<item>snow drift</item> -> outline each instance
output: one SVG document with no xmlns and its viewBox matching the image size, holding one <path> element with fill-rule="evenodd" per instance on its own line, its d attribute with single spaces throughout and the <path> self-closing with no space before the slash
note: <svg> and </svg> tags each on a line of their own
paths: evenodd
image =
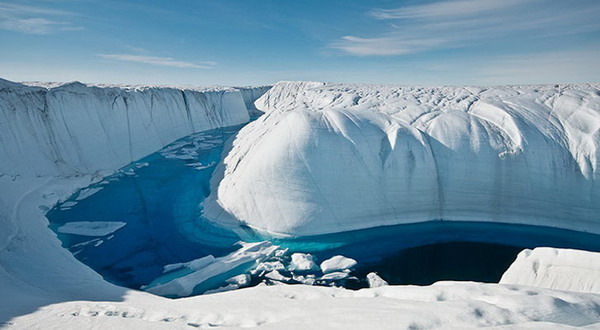
<svg viewBox="0 0 600 330">
<path fill-rule="evenodd" d="M 314 235 L 380 226 L 432 220 L 465 220 L 515 223 L 556 227 L 600 234 L 600 93 L 598 85 L 476 87 L 446 87 L 432 88 L 281 82 L 255 102 L 256 106 L 267 114 L 241 130 L 229 154 L 217 172 L 211 196 L 204 204 L 206 216 L 222 224 L 242 222 L 256 229 L 275 234 L 294 235 Z"/>
</svg>

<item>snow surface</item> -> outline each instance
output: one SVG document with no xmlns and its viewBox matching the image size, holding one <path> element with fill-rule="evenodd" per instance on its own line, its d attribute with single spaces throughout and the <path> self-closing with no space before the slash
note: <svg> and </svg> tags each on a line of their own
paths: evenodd
<svg viewBox="0 0 600 330">
<path fill-rule="evenodd" d="M 407 286 L 390 286 L 354 291 L 336 288 L 293 285 L 261 286 L 216 294 L 171 300 L 165 298 L 132 292 L 119 301 L 75 301 L 46 306 L 30 314 L 10 320 L 9 329 L 64 329 L 66 325 L 74 329 L 176 329 L 215 328 L 238 329 L 243 328 L 278 329 L 471 329 L 481 327 L 488 329 L 573 329 L 578 326 L 584 329 L 598 329 L 600 325 L 599 305 L 600 295 L 508 285 L 474 283 L 468 282 L 439 282 L 429 287 Z"/>
<path fill-rule="evenodd" d="M 466 329 L 476 327 L 534 329 L 600 328 L 600 295 L 555 290 L 518 285 L 459 282 L 440 282 L 428 287 L 408 286 L 390 286 L 354 291 L 336 288 L 295 285 L 262 286 L 210 295 L 172 300 L 110 284 L 71 255 L 50 230 L 44 212 L 92 182 L 97 182 L 134 158 L 157 150 L 163 145 L 194 130 L 203 130 L 205 126 L 228 125 L 245 116 L 239 107 L 240 96 L 223 97 L 238 105 L 224 111 L 225 102 L 203 107 L 200 102 L 189 101 L 192 120 L 188 121 L 182 94 L 202 100 L 198 90 L 183 91 L 176 88 L 98 86 L 47 84 L 29 86 L 0 80 L 0 202 L 0 326 L 12 329 L 108 329 L 168 329 L 260 327 L 264 329 L 384 329 L 388 328 L 433 329 Z M 244 285 L 243 279 L 233 277 L 229 284 Z M 236 92 L 227 90 L 217 90 L 215 95 Z M 218 118 L 208 122 L 194 118 Z"/>
<path fill-rule="evenodd" d="M 518 284 L 562 290 L 589 292 L 600 294 L 600 253 L 596 253 L 578 250 L 549 248 L 536 248 L 532 250 L 526 249 L 519 254 L 516 260 L 502 276 L 500 283 L 507 284 Z"/>
<path fill-rule="evenodd" d="M 224 225 L 242 222 L 250 227 L 276 235 L 313 235 L 432 220 L 487 221 L 549 226 L 596 233 L 600 232 L 600 84 L 478 87 L 420 87 L 355 85 L 302 82 L 281 82 L 254 103 L 267 114 L 241 129 L 225 161 L 217 169 L 211 195 L 204 203 L 204 216 Z"/>
<path fill-rule="evenodd" d="M 109 221 L 96 221 L 92 222 L 88 221 L 79 221 L 75 222 L 70 222 L 63 225 L 56 230 L 61 233 L 72 234 L 84 236 L 103 236 L 108 235 L 115 232 L 127 224 L 125 222 Z"/>
</svg>

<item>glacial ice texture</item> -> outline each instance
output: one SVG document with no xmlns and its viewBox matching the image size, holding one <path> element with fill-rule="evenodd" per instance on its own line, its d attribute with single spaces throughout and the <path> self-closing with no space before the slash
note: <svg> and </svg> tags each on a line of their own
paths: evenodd
<svg viewBox="0 0 600 330">
<path fill-rule="evenodd" d="M 312 235 L 431 220 L 485 221 L 547 226 L 596 233 L 600 233 L 600 89 L 594 84 L 543 86 L 465 87 L 412 87 L 283 82 L 278 84 L 255 102 L 257 108 L 266 114 L 240 131 L 228 155 L 215 171 L 211 195 L 204 203 L 204 215 L 223 225 L 243 223 L 258 230 L 281 235 Z"/>
</svg>

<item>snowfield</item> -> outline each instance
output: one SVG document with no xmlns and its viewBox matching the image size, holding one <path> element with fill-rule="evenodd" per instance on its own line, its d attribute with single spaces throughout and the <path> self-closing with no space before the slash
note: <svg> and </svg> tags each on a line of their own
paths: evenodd
<svg viewBox="0 0 600 330">
<path fill-rule="evenodd" d="M 137 86 L 95 86 L 80 84 L 17 84 L 0 79 L 0 327 L 12 329 L 163 329 L 226 328 L 298 329 L 464 329 L 482 327 L 501 329 L 600 329 L 600 299 L 597 276 L 600 254 L 544 248 L 523 252 L 498 285 L 469 282 L 439 282 L 430 286 L 390 286 L 375 275 L 368 274 L 375 288 L 359 290 L 298 285 L 259 286 L 227 292 L 174 300 L 112 285 L 71 255 L 47 226 L 46 211 L 81 188 L 185 135 L 204 130 L 248 122 L 248 99 L 260 95 L 231 88 L 184 88 Z M 281 234 L 322 233 L 433 218 L 524 222 L 600 233 L 598 177 L 600 98 L 597 85 L 500 87 L 490 88 L 428 88 L 336 85 L 317 83 L 280 83 L 255 104 L 267 113 L 241 131 L 230 153 L 215 172 L 213 195 L 207 203 L 214 220 L 226 224 L 242 221 L 255 228 Z M 315 262 L 297 255 L 297 267 L 316 268 Z M 81 223 L 77 231 L 118 229 L 115 223 L 99 229 Z M 195 268 L 211 260 L 172 266 L 168 269 Z M 339 258 L 330 264 L 337 269 L 351 266 L 352 262 Z"/>
<path fill-rule="evenodd" d="M 412 87 L 283 82 L 276 85 L 256 102 L 256 107 L 267 114 L 240 130 L 231 151 L 217 170 L 212 194 L 204 203 L 206 216 L 221 224 L 242 223 L 258 230 L 281 235 L 313 235 L 432 220 L 487 221 L 548 226 L 600 234 L 600 85 L 585 85 L 470 87 Z"/>
</svg>

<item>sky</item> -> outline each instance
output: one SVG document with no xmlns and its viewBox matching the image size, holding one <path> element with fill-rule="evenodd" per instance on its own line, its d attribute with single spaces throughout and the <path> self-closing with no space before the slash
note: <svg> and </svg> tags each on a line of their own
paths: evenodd
<svg viewBox="0 0 600 330">
<path fill-rule="evenodd" d="M 27 0 L 0 0 L 0 78 L 16 81 L 77 81 L 99 83 L 190 85 L 230 85 L 234 86 L 270 84 L 283 80 L 293 80 L 420 85 L 477 85 L 600 82 L 600 0 L 436 0 L 432 1 L 274 0 Z"/>
</svg>

